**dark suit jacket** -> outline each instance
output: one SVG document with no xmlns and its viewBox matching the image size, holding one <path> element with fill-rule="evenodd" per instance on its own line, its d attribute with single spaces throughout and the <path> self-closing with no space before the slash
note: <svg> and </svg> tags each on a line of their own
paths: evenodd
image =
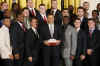
<svg viewBox="0 0 100 66">
<path fill-rule="evenodd" d="M 95 29 L 93 33 L 92 34 L 92 38 L 90 38 L 89 33 L 88 31 L 88 43 L 87 48 L 89 49 L 93 49 L 93 53 L 95 54 L 98 50 L 99 48 L 100 50 L 100 31 L 96 29 Z"/>
<path fill-rule="evenodd" d="M 86 30 L 88 29 L 88 19 L 84 17 L 81 24 L 81 29 Z"/>
<path fill-rule="evenodd" d="M 39 38 L 38 36 L 37 38 L 37 36 L 33 30 L 32 29 L 31 27 L 27 32 L 26 35 L 25 41 L 25 45 L 26 53 L 28 57 L 35 57 L 33 58 L 37 57 L 37 56 L 39 49 L 40 45 L 39 47 L 40 44 L 39 41 L 40 43 Z"/>
<path fill-rule="evenodd" d="M 51 37 L 48 24 L 43 25 L 39 30 L 41 43 L 42 42 L 45 40 L 47 40 L 51 39 Z M 54 36 L 53 34 L 54 39 L 58 40 L 62 40 L 62 32 L 60 27 L 58 26 L 60 25 L 54 25 Z"/>
<path fill-rule="evenodd" d="M 80 58 L 80 56 L 81 54 L 86 55 L 87 42 L 87 37 L 85 32 L 81 29 L 80 29 L 77 36 L 77 44 L 76 57 L 79 58 Z"/>
<path fill-rule="evenodd" d="M 4 12 L 2 11 L 0 11 L 0 19 L 1 21 L 4 17 L 3 14 L 4 16 Z"/>
<path fill-rule="evenodd" d="M 43 18 L 39 13 L 37 16 L 39 24 L 39 27 L 45 24 L 46 24 L 48 23 L 44 22 Z"/>
<path fill-rule="evenodd" d="M 24 47 L 25 39 L 25 32 L 24 31 L 18 23 L 19 22 L 14 22 L 11 24 L 10 31 L 11 37 L 11 41 L 13 46 L 13 50 L 14 54 L 19 53 L 21 53 L 21 51 L 24 51 Z"/>
<path fill-rule="evenodd" d="M 61 11 L 59 10 L 57 10 L 55 16 L 55 24 L 61 25 L 62 23 Z M 52 13 L 51 9 L 48 9 L 47 11 L 47 15 L 51 13 Z"/>
<path fill-rule="evenodd" d="M 38 10 L 36 8 L 35 10 L 36 16 L 39 14 Z M 31 14 L 33 13 L 29 10 L 30 17 L 31 17 L 35 16 Z"/>
</svg>

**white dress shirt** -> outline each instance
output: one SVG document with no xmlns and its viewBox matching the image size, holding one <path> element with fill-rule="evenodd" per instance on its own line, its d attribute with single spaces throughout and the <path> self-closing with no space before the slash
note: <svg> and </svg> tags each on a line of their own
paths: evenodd
<svg viewBox="0 0 100 66">
<path fill-rule="evenodd" d="M 53 38 L 54 30 L 54 24 L 48 24 L 49 26 L 50 33 L 52 38 Z"/>
<path fill-rule="evenodd" d="M 10 56 L 8 55 L 12 55 L 12 48 L 10 44 L 10 39 L 9 30 L 4 24 L 0 29 L 0 55 L 1 59 L 10 59 Z"/>
</svg>

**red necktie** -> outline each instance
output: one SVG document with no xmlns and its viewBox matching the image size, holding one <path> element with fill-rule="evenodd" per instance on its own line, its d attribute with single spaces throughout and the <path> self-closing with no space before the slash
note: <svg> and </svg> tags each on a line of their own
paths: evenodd
<svg viewBox="0 0 100 66">
<path fill-rule="evenodd" d="M 24 31 L 25 32 L 26 32 L 26 28 L 25 28 L 24 24 L 22 24 L 22 28 Z"/>
<path fill-rule="evenodd" d="M 32 10 L 32 16 L 35 16 L 35 13 L 33 9 Z"/>
<path fill-rule="evenodd" d="M 43 19 L 46 24 L 47 20 L 47 19 L 45 15 Z"/>
</svg>

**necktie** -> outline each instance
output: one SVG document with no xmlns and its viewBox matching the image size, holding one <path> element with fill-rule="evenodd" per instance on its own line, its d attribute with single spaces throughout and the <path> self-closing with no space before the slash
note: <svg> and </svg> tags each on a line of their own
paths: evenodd
<svg viewBox="0 0 100 66">
<path fill-rule="evenodd" d="M 25 33 L 26 31 L 26 29 L 24 24 L 22 24 L 22 28 L 24 31 Z"/>
<path fill-rule="evenodd" d="M 35 16 L 35 12 L 32 8 L 32 16 Z"/>
<path fill-rule="evenodd" d="M 50 32 L 52 39 L 53 37 L 54 31 L 53 27 L 54 28 L 52 24 L 50 24 Z"/>
<path fill-rule="evenodd" d="M 39 38 L 39 35 L 37 31 L 35 31 L 36 37 Z"/>
<path fill-rule="evenodd" d="M 92 30 L 89 30 L 89 35 L 91 39 L 92 37 Z"/>
<path fill-rule="evenodd" d="M 43 19 L 45 23 L 47 23 L 47 19 L 45 15 Z"/>
</svg>

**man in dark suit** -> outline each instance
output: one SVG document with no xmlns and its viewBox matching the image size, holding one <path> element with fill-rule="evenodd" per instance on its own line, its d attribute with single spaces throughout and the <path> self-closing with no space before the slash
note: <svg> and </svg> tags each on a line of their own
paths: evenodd
<svg viewBox="0 0 100 66">
<path fill-rule="evenodd" d="M 76 66 L 84 66 L 84 63 L 86 55 L 86 51 L 87 39 L 85 32 L 80 28 L 81 24 L 81 22 L 79 18 L 77 18 L 74 23 L 76 31 L 77 31 L 77 44 L 76 57 Z"/>
<path fill-rule="evenodd" d="M 40 29 L 39 32 L 40 30 L 39 34 L 40 32 L 40 41 L 42 44 L 42 52 L 43 62 L 43 66 L 59 66 L 60 60 L 60 46 L 62 39 L 62 33 L 61 28 L 57 25 L 54 24 L 54 18 L 53 14 L 49 14 L 48 17 L 48 24 L 43 25 Z"/>
<path fill-rule="evenodd" d="M 80 18 L 81 22 L 81 29 L 86 30 L 88 29 L 88 23 L 87 25 L 88 20 L 85 16 L 85 9 L 82 7 L 80 7 L 78 8 L 77 17 Z"/>
<path fill-rule="evenodd" d="M 27 31 L 26 36 L 25 43 L 26 55 L 28 60 L 28 64 L 30 64 L 30 66 L 34 66 L 37 62 L 38 56 L 39 46 L 40 48 L 39 44 L 40 46 L 39 39 L 39 35 L 37 31 L 38 24 L 36 16 L 35 18 L 34 16 L 31 20 L 31 28 Z"/>
<path fill-rule="evenodd" d="M 13 51 L 15 59 L 15 65 L 13 66 L 22 66 L 24 54 L 24 41 L 25 43 L 24 39 L 25 41 L 25 36 L 26 28 L 24 27 L 23 20 L 23 16 L 22 12 L 21 12 L 17 14 L 17 21 L 12 23 L 10 30 L 11 34 L 12 42 L 13 47 Z"/>
<path fill-rule="evenodd" d="M 37 15 L 39 22 L 39 27 L 43 25 L 43 24 L 47 24 L 47 17 L 45 4 L 40 4 L 39 7 L 39 15 Z"/>
<path fill-rule="evenodd" d="M 57 1 L 56 0 L 52 0 L 51 3 L 51 9 L 48 9 L 47 11 L 47 15 L 51 13 L 54 15 L 55 19 L 55 24 L 61 25 L 62 24 L 61 11 L 57 9 Z"/>
<path fill-rule="evenodd" d="M 37 16 L 39 14 L 38 10 L 34 8 L 34 2 L 33 4 L 32 0 L 27 0 L 27 8 L 29 8 L 30 16 L 30 17 Z"/>
<path fill-rule="evenodd" d="M 89 66 L 100 66 L 98 65 L 97 65 L 99 61 L 97 60 L 100 60 L 99 54 L 100 50 L 99 52 L 100 48 L 100 32 L 97 28 L 96 30 L 96 25 L 95 27 L 96 23 L 94 19 L 89 19 L 88 22 L 89 29 L 88 32 L 88 40 L 87 49 L 87 53 L 88 57 L 87 55 Z"/>
</svg>

